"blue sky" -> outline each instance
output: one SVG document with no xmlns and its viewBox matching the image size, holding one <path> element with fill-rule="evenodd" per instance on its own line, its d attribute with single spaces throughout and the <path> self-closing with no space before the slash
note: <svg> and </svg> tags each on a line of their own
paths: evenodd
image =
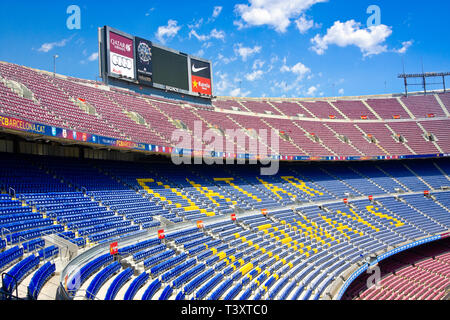
<svg viewBox="0 0 450 320">
<path fill-rule="evenodd" d="M 187 1 L 85 1 L 43 0 L 39 1 L 0 1 L 0 60 L 51 71 L 53 70 L 53 55 L 58 54 L 57 73 L 94 80 L 98 74 L 97 45 L 97 28 L 106 25 L 142 37 L 178 50 L 212 60 L 214 64 L 214 94 L 219 95 L 262 97 L 312 97 L 375 94 L 403 92 L 403 82 L 397 78 L 404 62 L 407 72 L 421 72 L 423 62 L 425 71 L 450 71 L 449 13 L 450 2 L 439 0 L 421 1 L 417 0 L 207 0 L 199 2 Z M 81 29 L 69 30 L 65 24 L 70 15 L 65 12 L 70 5 L 78 5 L 81 11 Z M 373 4 L 380 9 L 381 21 L 371 20 L 375 25 L 367 26 L 368 20 L 372 15 L 366 11 Z"/>
</svg>

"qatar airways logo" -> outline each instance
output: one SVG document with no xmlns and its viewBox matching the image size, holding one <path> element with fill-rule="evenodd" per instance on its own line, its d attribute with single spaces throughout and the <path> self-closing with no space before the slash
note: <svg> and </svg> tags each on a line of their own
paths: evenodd
<svg viewBox="0 0 450 320">
<path fill-rule="evenodd" d="M 111 39 L 111 45 L 117 50 L 124 52 L 131 52 L 131 44 L 127 44 L 115 39 Z"/>
</svg>

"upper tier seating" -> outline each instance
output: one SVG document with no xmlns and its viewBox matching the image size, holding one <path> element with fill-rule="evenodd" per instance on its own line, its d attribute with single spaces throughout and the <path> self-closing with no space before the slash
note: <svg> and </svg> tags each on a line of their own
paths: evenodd
<svg viewBox="0 0 450 320">
<path fill-rule="evenodd" d="M 350 119 L 355 120 L 361 120 L 362 117 L 367 117 L 368 120 L 376 120 L 377 118 L 367 107 L 363 102 L 359 100 L 349 101 L 343 101 L 339 100 L 332 103 L 343 113 Z"/>
<path fill-rule="evenodd" d="M 413 149 L 416 154 L 437 154 L 441 152 L 430 142 L 425 140 L 423 131 L 416 123 L 412 122 L 393 122 L 388 124 L 396 133 L 402 135 L 407 140 L 407 144 Z"/>
<path fill-rule="evenodd" d="M 410 119 L 410 117 L 400 103 L 396 99 L 392 98 L 393 99 L 369 99 L 366 101 L 370 106 L 381 118 L 386 119 L 392 119 L 395 117 L 399 117 L 402 119 Z"/>
<path fill-rule="evenodd" d="M 325 101 L 305 102 L 303 101 L 299 104 L 317 118 L 322 119 L 330 119 L 330 115 L 331 116 L 337 119 L 344 119 L 344 118 L 340 113 L 335 110 L 331 104 Z"/>
<path fill-rule="evenodd" d="M 267 102 L 265 101 L 245 101 L 241 103 L 246 107 L 246 108 L 255 113 L 280 115 L 282 114 Z"/>
<path fill-rule="evenodd" d="M 439 117 L 444 117 L 446 116 L 443 110 L 436 99 L 432 94 L 428 96 L 412 96 L 401 98 L 402 101 L 416 118 L 427 118 L 428 116 Z"/>
<path fill-rule="evenodd" d="M 216 128 L 220 131 L 240 129 L 267 129 L 275 127 L 289 136 L 288 140 L 280 139 L 280 154 L 284 156 L 308 156 L 312 157 L 333 156 L 385 156 L 424 155 L 450 152 L 448 137 L 447 114 L 437 99 L 449 108 L 450 102 L 449 93 L 424 96 L 419 95 L 399 98 L 389 97 L 370 99 L 359 98 L 331 101 L 322 100 L 308 101 L 304 100 L 292 101 L 225 99 L 214 100 L 211 106 L 204 106 L 134 93 L 130 91 L 102 85 L 96 82 L 60 76 L 52 77 L 47 73 L 7 63 L 0 63 L 0 114 L 16 117 L 29 121 L 117 139 L 157 145 L 163 147 L 173 147 L 176 141 L 172 141 L 172 134 L 177 130 L 194 131 L 196 120 L 201 125 L 203 132 L 210 128 Z M 209 143 L 200 136 L 194 135 L 190 148 L 205 150 Z M 250 153 L 249 141 L 239 144 L 235 151 L 226 150 L 231 153 Z M 20 94 L 9 88 L 11 82 L 23 87 L 33 96 Z M 320 141 L 314 142 L 306 136 L 316 135 Z M 395 141 L 399 135 L 404 138 L 404 142 Z M 435 137 L 434 143 L 424 136 Z M 340 141 L 346 138 L 353 144 Z M 231 140 L 227 135 L 224 140 Z M 262 140 L 256 137 L 250 139 Z"/>
<path fill-rule="evenodd" d="M 54 121 L 52 124 L 65 128 L 71 129 L 88 133 L 99 134 L 115 138 L 121 138 L 117 130 L 113 129 L 103 120 L 96 116 L 85 113 L 70 100 L 70 96 L 53 83 L 53 78 L 45 74 L 42 74 L 29 69 L 10 64 L 6 64 L 0 63 L 0 75 L 4 78 L 16 81 L 25 85 L 33 92 L 41 107 L 37 108 L 34 104 L 28 104 L 27 107 L 31 107 L 32 110 L 38 114 L 46 113 L 58 120 L 56 125 Z"/>
<path fill-rule="evenodd" d="M 303 115 L 303 117 L 313 117 L 306 113 L 305 109 L 298 104 L 294 102 L 275 102 L 277 101 L 271 103 L 280 110 L 283 114 L 287 116 L 296 117 L 300 115 Z"/>
</svg>

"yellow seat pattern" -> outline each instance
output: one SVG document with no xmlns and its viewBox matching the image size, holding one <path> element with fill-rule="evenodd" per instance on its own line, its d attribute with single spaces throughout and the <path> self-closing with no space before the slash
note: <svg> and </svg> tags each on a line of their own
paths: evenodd
<svg viewBox="0 0 450 320">
<path fill-rule="evenodd" d="M 400 227 L 404 225 L 404 223 L 403 223 L 394 217 L 391 216 L 387 214 L 383 214 L 383 213 L 379 211 L 379 208 L 372 206 L 367 206 L 366 208 L 368 212 L 382 219 L 390 220 L 395 222 L 395 226 L 398 227 Z M 390 223 L 393 225 L 394 225 L 394 223 Z"/>
<path fill-rule="evenodd" d="M 258 202 L 262 202 L 262 200 L 256 196 L 249 192 L 243 189 L 232 182 L 233 180 L 234 182 L 234 178 L 214 178 L 214 181 L 221 181 L 226 183 L 232 187 L 245 195 L 250 198 L 257 201 Z"/>
<path fill-rule="evenodd" d="M 354 209 L 350 209 L 350 212 L 355 216 L 351 216 L 350 214 L 340 211 L 342 210 L 337 210 L 336 213 L 342 215 L 347 218 L 352 220 L 363 224 L 375 231 L 377 232 L 381 231 L 379 229 L 373 226 L 373 225 L 366 221 L 358 215 Z"/>
<path fill-rule="evenodd" d="M 284 198 L 278 194 L 281 192 L 288 195 L 292 198 L 297 198 L 297 196 L 285 190 L 280 187 L 276 186 L 261 179 L 257 177 L 256 179 L 260 182 L 270 191 L 274 194 L 281 200 Z"/>
<path fill-rule="evenodd" d="M 209 199 L 218 207 L 220 207 L 220 203 L 218 203 L 214 198 L 225 199 L 227 203 L 232 203 L 231 199 L 225 197 L 217 192 L 215 192 L 206 187 L 201 186 L 201 185 L 194 182 L 186 178 L 186 181 L 190 183 L 194 188 Z"/>
<path fill-rule="evenodd" d="M 156 180 L 149 178 L 151 179 L 137 179 L 138 184 L 148 193 L 153 195 L 158 198 L 162 201 L 164 201 L 172 205 L 173 201 L 169 201 L 164 197 L 163 197 L 158 193 L 153 190 L 147 185 L 150 183 L 155 183 L 159 186 L 164 186 L 165 189 L 169 190 L 173 193 L 185 200 L 189 203 L 189 206 L 185 207 L 184 208 L 185 211 L 190 211 L 199 210 L 200 208 L 190 199 L 175 188 L 171 188 L 171 187 L 159 181 L 154 181 Z M 175 204 L 177 208 L 179 208 L 183 207 L 182 204 L 178 203 L 174 203 Z"/>
<path fill-rule="evenodd" d="M 297 178 L 290 176 L 283 176 L 285 177 L 281 177 L 281 179 L 285 180 L 296 188 L 302 191 L 312 197 L 316 196 L 317 195 L 324 195 L 323 193 L 319 191 L 307 186 L 305 182 Z"/>
<path fill-rule="evenodd" d="M 319 214 L 320 217 L 332 227 L 337 230 L 342 234 L 350 241 L 351 239 L 346 232 L 343 231 L 345 230 L 349 230 L 350 232 L 354 230 L 353 229 L 345 225 L 345 226 L 340 223 L 339 224 L 335 221 L 334 221 L 330 218 L 326 218 L 326 217 Z M 339 226 L 336 226 L 337 225 Z"/>
</svg>

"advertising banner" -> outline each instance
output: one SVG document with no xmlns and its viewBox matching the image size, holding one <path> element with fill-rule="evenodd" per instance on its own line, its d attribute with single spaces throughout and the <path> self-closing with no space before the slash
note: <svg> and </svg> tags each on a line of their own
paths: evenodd
<svg viewBox="0 0 450 320">
<path fill-rule="evenodd" d="M 110 255 L 117 255 L 118 253 L 118 243 L 116 242 L 112 243 L 110 245 Z"/>
<path fill-rule="evenodd" d="M 109 33 L 109 69 L 110 73 L 114 76 L 121 76 L 129 78 L 135 80 L 134 59 L 134 53 L 133 40 L 120 35 L 111 31 Z"/>
<path fill-rule="evenodd" d="M 44 134 L 48 133 L 46 126 L 32 123 L 24 120 L 11 117 L 7 116 L 1 116 L 0 114 L 0 125 L 5 128 L 17 130 L 21 131 L 25 131 L 38 134 Z"/>
<path fill-rule="evenodd" d="M 191 77 L 192 91 L 194 92 L 203 94 L 211 96 L 212 95 L 211 76 L 211 67 L 210 63 L 193 59 L 191 59 Z"/>
<path fill-rule="evenodd" d="M 152 43 L 149 41 L 135 36 L 135 48 L 136 62 L 137 78 L 138 82 L 142 85 L 153 86 L 153 76 L 152 53 Z"/>
<path fill-rule="evenodd" d="M 183 149 L 149 144 L 100 136 L 82 132 L 78 132 L 73 130 L 51 126 L 43 124 L 35 123 L 22 119 L 0 114 L 0 127 L 11 130 L 31 133 L 49 137 L 63 139 L 85 143 L 90 143 L 104 146 L 108 146 L 126 149 L 171 154 L 174 152 L 179 155 L 199 157 L 207 156 L 211 156 L 210 152 L 207 153 L 202 150 Z M 413 155 L 390 157 L 383 156 L 371 157 L 341 157 L 340 160 L 351 161 L 359 161 L 369 159 L 377 160 L 402 159 L 414 159 L 450 157 L 450 154 L 432 154 L 430 155 Z M 279 159 L 283 160 L 300 161 L 335 161 L 335 157 L 319 157 L 297 156 L 272 156 L 271 158 L 275 160 Z M 245 154 L 228 154 L 219 152 L 212 157 L 240 159 L 250 159 L 256 156 Z"/>
</svg>

